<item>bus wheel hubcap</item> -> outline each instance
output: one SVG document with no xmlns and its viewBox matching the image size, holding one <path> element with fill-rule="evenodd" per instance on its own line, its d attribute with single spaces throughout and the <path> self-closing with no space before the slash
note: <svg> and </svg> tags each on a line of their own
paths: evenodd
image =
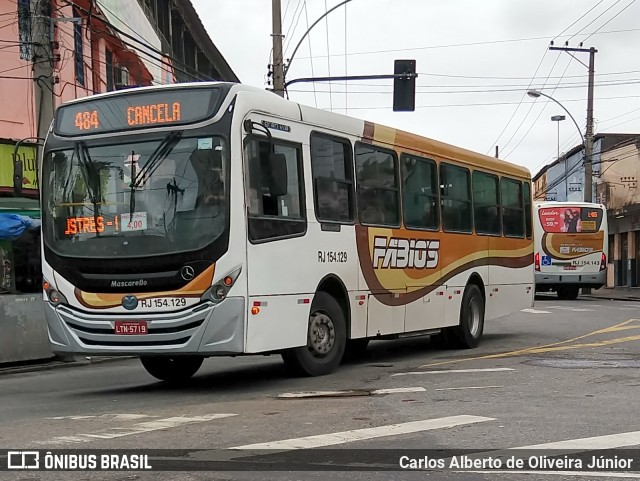
<svg viewBox="0 0 640 481">
<path fill-rule="evenodd" d="M 331 351 L 335 342 L 335 329 L 331 318 L 325 314 L 318 312 L 311 314 L 309 330 L 310 346 L 313 353 L 320 355 L 325 355 Z"/>
<path fill-rule="evenodd" d="M 474 338 L 477 337 L 480 327 L 480 315 L 481 317 L 479 302 L 475 299 L 471 299 L 469 306 L 469 330 L 471 334 Z"/>
</svg>

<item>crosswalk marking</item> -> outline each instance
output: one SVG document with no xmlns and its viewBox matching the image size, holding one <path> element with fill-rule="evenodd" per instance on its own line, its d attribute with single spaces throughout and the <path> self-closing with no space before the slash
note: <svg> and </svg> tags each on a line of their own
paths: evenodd
<svg viewBox="0 0 640 481">
<path fill-rule="evenodd" d="M 442 388 L 438 388 L 434 390 L 436 391 L 440 391 L 459 390 L 463 390 L 484 389 L 499 388 L 503 388 L 503 386 L 469 386 L 467 387 L 458 387 Z"/>
<path fill-rule="evenodd" d="M 459 415 L 440 418 L 409 422 L 376 427 L 352 430 L 327 434 L 303 437 L 271 442 L 252 444 L 228 448 L 235 450 L 256 450 L 260 449 L 281 450 L 309 449 L 371 439 L 419 432 L 437 429 L 441 429 L 495 420 L 494 418 L 466 415 Z"/>
<path fill-rule="evenodd" d="M 499 372 L 516 371 L 512 368 L 479 368 L 477 369 L 469 369 L 447 370 L 446 369 L 442 370 L 416 371 L 409 372 L 397 373 L 390 375 L 393 377 L 397 376 L 412 375 L 440 374 L 470 373 L 483 372 Z M 422 367 L 429 367 L 429 365 L 423 365 Z"/>
<path fill-rule="evenodd" d="M 539 310 L 538 310 L 531 308 L 525 308 L 527 309 L 522 309 L 521 312 L 531 313 L 532 314 L 551 314 L 551 311 Z"/>
<path fill-rule="evenodd" d="M 633 479 L 640 479 L 640 473 L 616 472 L 579 471 L 555 471 L 533 470 L 510 470 L 466 470 L 462 471 L 453 471 L 459 473 L 489 474 L 493 476 L 499 474 L 508 474 L 511 478 L 515 474 L 534 474 L 540 476 L 547 476 L 551 475 L 562 476 L 576 476 L 582 479 L 591 478 L 589 477 L 605 478 L 610 480 L 618 478 Z"/>
<path fill-rule="evenodd" d="M 42 444 L 49 445 L 71 443 L 80 443 L 89 442 L 98 439 L 111 439 L 150 432 L 204 422 L 235 416 L 237 414 L 207 414 L 209 415 L 185 417 L 174 417 L 162 419 L 135 424 L 129 427 L 116 427 L 98 431 L 94 433 L 90 433 L 56 437 L 45 442 Z"/>
</svg>

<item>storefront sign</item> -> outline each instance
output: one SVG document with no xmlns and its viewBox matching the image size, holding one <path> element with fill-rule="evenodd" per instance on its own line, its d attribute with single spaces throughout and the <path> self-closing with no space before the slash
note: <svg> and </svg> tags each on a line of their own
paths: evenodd
<svg viewBox="0 0 640 481">
<path fill-rule="evenodd" d="M 14 170 L 14 160 L 18 160 L 22 162 L 23 170 L 22 181 L 22 187 L 23 191 L 30 191 L 37 192 L 38 188 L 37 164 L 36 160 L 37 152 L 36 148 L 32 146 L 22 146 L 18 148 L 17 155 L 17 159 L 14 159 L 14 144 L 0 144 L 0 190 L 5 190 L 10 189 L 13 191 L 14 184 L 13 180 Z"/>
</svg>

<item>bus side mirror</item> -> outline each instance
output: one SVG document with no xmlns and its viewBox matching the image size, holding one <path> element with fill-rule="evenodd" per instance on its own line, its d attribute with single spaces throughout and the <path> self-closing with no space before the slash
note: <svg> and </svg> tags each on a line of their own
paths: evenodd
<svg viewBox="0 0 640 481">
<path fill-rule="evenodd" d="M 270 194 L 273 197 L 286 195 L 288 190 L 287 164 L 285 155 L 281 153 L 271 153 L 269 160 L 269 168 L 271 175 L 269 188 Z"/>
<path fill-rule="evenodd" d="M 15 159 L 13 163 L 14 168 L 13 179 L 13 188 L 15 196 L 20 196 L 22 192 L 23 172 L 23 165 L 22 160 Z"/>
</svg>

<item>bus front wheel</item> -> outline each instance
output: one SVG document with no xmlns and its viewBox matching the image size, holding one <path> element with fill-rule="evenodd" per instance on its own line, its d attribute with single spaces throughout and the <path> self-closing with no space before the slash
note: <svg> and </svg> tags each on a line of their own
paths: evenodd
<svg viewBox="0 0 640 481">
<path fill-rule="evenodd" d="M 200 356 L 145 356 L 140 358 L 142 364 L 149 374 L 162 381 L 174 383 L 182 382 L 191 378 L 199 369 L 203 362 L 204 358 Z"/>
<path fill-rule="evenodd" d="M 317 292 L 312 303 L 308 322 L 307 337 L 307 346 L 289 349 L 282 353 L 282 357 L 287 367 L 297 374 L 307 376 L 319 376 L 331 373 L 338 367 L 342 360 L 345 351 L 346 341 L 346 324 L 344 312 L 334 297 L 324 292 Z"/>
</svg>

